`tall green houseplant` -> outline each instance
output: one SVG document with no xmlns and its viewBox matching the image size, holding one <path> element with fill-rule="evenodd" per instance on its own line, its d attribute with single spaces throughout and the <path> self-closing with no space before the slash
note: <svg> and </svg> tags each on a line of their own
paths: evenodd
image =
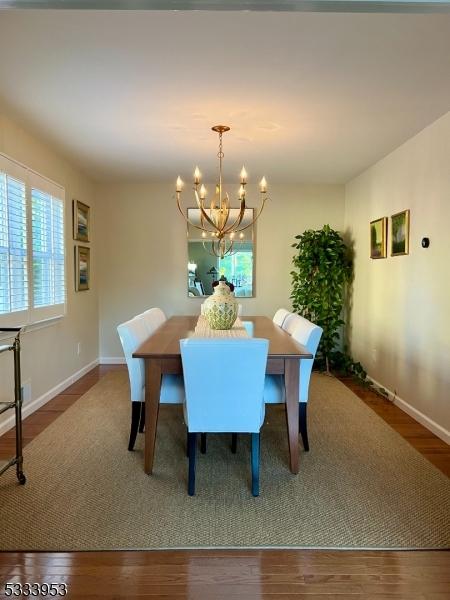
<svg viewBox="0 0 450 600">
<path fill-rule="evenodd" d="M 321 230 L 308 230 L 294 238 L 298 241 L 292 245 L 298 251 L 293 259 L 294 269 L 291 273 L 292 279 L 292 304 L 295 311 L 323 328 L 323 333 L 319 347 L 319 351 L 324 361 L 328 373 L 335 354 L 343 355 L 335 352 L 339 337 L 339 331 L 344 322 L 342 318 L 344 302 L 345 287 L 352 277 L 352 265 L 347 248 L 340 234 L 326 224 Z"/>
</svg>

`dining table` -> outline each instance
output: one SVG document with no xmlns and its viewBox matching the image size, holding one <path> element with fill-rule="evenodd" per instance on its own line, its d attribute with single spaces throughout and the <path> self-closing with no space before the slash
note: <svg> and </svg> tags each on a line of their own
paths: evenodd
<svg viewBox="0 0 450 600">
<path fill-rule="evenodd" d="M 193 337 L 199 318 L 198 316 L 174 316 L 168 319 L 144 342 L 133 353 L 133 358 L 142 358 L 145 362 L 145 424 L 144 469 L 147 474 L 152 474 L 154 461 L 161 383 L 162 376 L 168 374 L 183 375 L 180 346 L 180 339 Z M 285 402 L 290 471 L 296 475 L 299 471 L 299 392 L 300 360 L 313 358 L 312 354 L 302 345 L 294 340 L 290 335 L 266 316 L 246 316 L 241 319 L 247 335 L 258 338 L 264 338 L 269 341 L 269 345 L 266 374 L 284 375 L 286 403 Z M 214 335 L 213 329 L 210 334 Z M 222 334 L 217 332 L 218 337 Z"/>
</svg>

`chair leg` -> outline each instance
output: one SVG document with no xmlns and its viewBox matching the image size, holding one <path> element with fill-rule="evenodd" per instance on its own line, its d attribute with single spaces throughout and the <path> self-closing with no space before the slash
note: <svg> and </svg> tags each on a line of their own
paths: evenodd
<svg viewBox="0 0 450 600">
<path fill-rule="evenodd" d="M 197 434 L 188 432 L 189 446 L 189 464 L 188 487 L 188 494 L 192 497 L 195 493 L 195 462 L 196 442 Z"/>
<path fill-rule="evenodd" d="M 299 402 L 299 429 L 301 436 L 303 445 L 305 451 L 309 451 L 309 444 L 307 430 L 307 402 Z"/>
<path fill-rule="evenodd" d="M 132 411 L 131 416 L 131 425 L 129 441 L 128 450 L 133 452 L 135 442 L 137 435 L 139 424 L 141 412 L 141 402 L 131 402 L 131 407 Z"/>
<path fill-rule="evenodd" d="M 252 495 L 255 497 L 259 496 L 259 477 L 260 455 L 260 433 L 251 433 L 251 455 L 252 477 Z"/>
<path fill-rule="evenodd" d="M 144 432 L 145 422 L 145 402 L 142 402 L 141 405 L 140 420 L 139 427 L 139 431 L 140 433 Z"/>
<path fill-rule="evenodd" d="M 234 455 L 237 451 L 237 435 L 236 433 L 232 433 L 232 440 L 231 447 L 231 451 Z"/>
<path fill-rule="evenodd" d="M 206 433 L 201 433 L 200 440 L 200 450 L 202 454 L 205 454 L 206 452 Z"/>
</svg>

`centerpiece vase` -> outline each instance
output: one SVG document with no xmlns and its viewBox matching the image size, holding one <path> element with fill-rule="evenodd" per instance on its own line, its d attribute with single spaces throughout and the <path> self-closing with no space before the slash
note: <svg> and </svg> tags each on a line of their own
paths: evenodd
<svg viewBox="0 0 450 600">
<path fill-rule="evenodd" d="M 236 320 L 238 312 L 238 304 L 230 290 L 229 286 L 223 281 L 219 281 L 218 285 L 214 289 L 213 294 L 205 301 L 204 306 L 203 313 L 211 329 L 220 330 L 224 330 L 231 329 Z"/>
</svg>

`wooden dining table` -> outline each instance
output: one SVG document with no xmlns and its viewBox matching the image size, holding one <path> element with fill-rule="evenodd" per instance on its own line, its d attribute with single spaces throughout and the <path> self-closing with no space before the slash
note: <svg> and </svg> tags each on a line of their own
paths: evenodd
<svg viewBox="0 0 450 600">
<path fill-rule="evenodd" d="M 142 358 L 145 362 L 145 430 L 144 469 L 147 474 L 151 474 L 153 469 L 162 374 L 183 374 L 179 339 L 192 337 L 199 316 L 174 316 L 165 321 L 133 354 L 133 358 Z M 287 432 L 291 472 L 297 474 L 299 470 L 299 360 L 313 358 L 310 352 L 270 319 L 264 316 L 246 316 L 241 319 L 250 336 L 269 340 L 269 346 L 266 373 L 284 375 L 286 400 Z"/>
</svg>

